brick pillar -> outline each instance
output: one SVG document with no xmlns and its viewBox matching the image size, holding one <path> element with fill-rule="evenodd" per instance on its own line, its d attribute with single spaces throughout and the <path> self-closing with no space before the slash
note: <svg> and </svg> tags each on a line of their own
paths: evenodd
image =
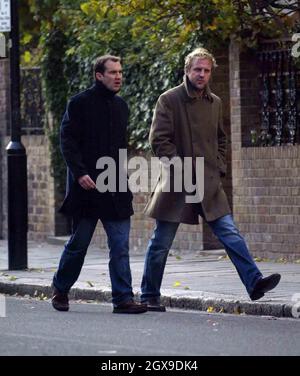
<svg viewBox="0 0 300 376">
<path fill-rule="evenodd" d="M 240 170 L 241 160 L 242 138 L 242 119 L 241 96 L 240 64 L 240 44 L 232 39 L 229 48 L 229 66 L 230 84 L 230 88 L 231 126 L 232 155 L 232 174 L 233 196 L 233 215 L 236 204 L 238 207 L 240 198 L 236 193 L 239 188 L 238 184 L 240 176 L 241 168 Z"/>
<path fill-rule="evenodd" d="M 223 186 L 228 198 L 230 206 L 232 207 L 232 190 L 231 157 L 231 123 L 230 118 L 231 114 L 230 109 L 230 90 L 229 67 L 229 50 L 224 48 L 222 51 L 215 54 L 218 66 L 214 73 L 213 71 L 211 86 L 212 91 L 222 99 L 223 107 L 223 119 L 224 129 L 227 135 L 228 140 L 227 161 L 227 175 L 222 181 Z M 213 234 L 208 225 L 203 221 L 203 249 L 219 249 L 224 247 Z"/>
<path fill-rule="evenodd" d="M 5 215 L 4 216 L 6 201 L 6 196 L 5 191 L 6 183 L 6 150 L 5 152 L 7 131 L 9 127 L 10 115 L 9 82 L 9 59 L 0 59 L 0 238 L 3 238 Z"/>
</svg>

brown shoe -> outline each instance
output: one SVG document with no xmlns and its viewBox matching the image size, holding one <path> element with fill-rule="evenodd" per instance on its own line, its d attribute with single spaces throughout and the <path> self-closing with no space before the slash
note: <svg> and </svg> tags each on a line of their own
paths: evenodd
<svg viewBox="0 0 300 376">
<path fill-rule="evenodd" d="M 60 292 L 54 287 L 52 299 L 52 304 L 53 308 L 59 311 L 68 311 L 69 309 L 69 305 L 68 294 L 66 293 L 62 293 Z"/>
<path fill-rule="evenodd" d="M 119 313 L 136 314 L 143 313 L 147 312 L 147 305 L 135 302 L 136 301 L 131 300 L 114 307 L 113 309 L 113 313 Z"/>
<path fill-rule="evenodd" d="M 145 301 L 142 301 L 142 303 L 147 305 L 147 309 L 148 311 L 161 312 L 166 312 L 166 308 L 164 305 L 160 304 L 160 300 L 156 298 L 149 298 Z"/>
</svg>

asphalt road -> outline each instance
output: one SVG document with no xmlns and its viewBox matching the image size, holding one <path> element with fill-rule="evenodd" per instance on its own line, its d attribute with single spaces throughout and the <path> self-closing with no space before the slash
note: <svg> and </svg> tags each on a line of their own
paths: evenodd
<svg viewBox="0 0 300 376">
<path fill-rule="evenodd" d="M 121 356 L 136 355 L 151 356 L 248 355 L 300 355 L 300 319 L 278 319 L 265 317 L 219 314 L 210 314 L 201 312 L 189 311 L 170 310 L 166 313 L 147 312 L 146 314 L 135 315 L 113 314 L 111 305 L 90 303 L 72 302 L 71 310 L 66 313 L 54 311 L 49 301 L 43 301 L 24 298 L 6 297 L 6 317 L 0 317 L 0 355 L 68 355 Z"/>
</svg>

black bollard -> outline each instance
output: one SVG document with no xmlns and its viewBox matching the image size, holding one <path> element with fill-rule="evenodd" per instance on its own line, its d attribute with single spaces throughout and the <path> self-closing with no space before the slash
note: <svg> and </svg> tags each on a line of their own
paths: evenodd
<svg viewBox="0 0 300 376">
<path fill-rule="evenodd" d="M 11 0 L 11 38 L 10 61 L 11 93 L 11 140 L 6 148 L 7 152 L 8 192 L 8 263 L 9 270 L 21 270 L 27 268 L 27 234 L 28 220 L 27 175 L 27 160 L 25 147 L 21 143 L 20 94 L 20 78 L 19 55 L 19 30 L 18 7 L 18 0 Z"/>
</svg>

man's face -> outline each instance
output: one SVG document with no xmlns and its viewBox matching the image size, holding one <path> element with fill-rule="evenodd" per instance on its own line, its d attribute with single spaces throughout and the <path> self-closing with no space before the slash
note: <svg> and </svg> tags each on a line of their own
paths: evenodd
<svg viewBox="0 0 300 376">
<path fill-rule="evenodd" d="M 190 81 L 193 86 L 197 91 L 202 92 L 207 85 L 211 76 L 212 67 L 212 63 L 209 59 L 203 58 L 195 58 L 192 60 L 192 64 L 190 68 L 187 72 L 186 74 Z"/>
<path fill-rule="evenodd" d="M 103 74 L 99 72 L 96 73 L 96 79 L 102 82 L 106 88 L 114 92 L 118 92 L 120 90 L 122 83 L 122 67 L 120 63 L 121 62 L 114 62 L 110 60 L 107 60 L 105 64 L 105 70 Z"/>
</svg>

